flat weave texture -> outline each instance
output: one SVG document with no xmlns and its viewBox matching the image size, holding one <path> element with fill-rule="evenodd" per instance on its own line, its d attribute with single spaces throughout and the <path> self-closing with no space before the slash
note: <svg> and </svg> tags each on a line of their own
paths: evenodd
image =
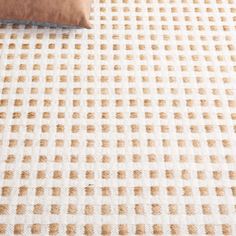
<svg viewBox="0 0 236 236">
<path fill-rule="evenodd" d="M 73 235 L 113 235 L 168 235 L 236 235 L 236 2 L 232 0 L 110 0 L 94 0 L 91 15 L 93 30 L 53 28 L 32 25 L 0 24 L 0 235 L 58 235 L 62 236 Z"/>
</svg>

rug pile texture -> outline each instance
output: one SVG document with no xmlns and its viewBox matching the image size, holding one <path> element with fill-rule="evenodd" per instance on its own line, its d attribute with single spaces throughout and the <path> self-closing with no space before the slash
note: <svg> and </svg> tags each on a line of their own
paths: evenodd
<svg viewBox="0 0 236 236">
<path fill-rule="evenodd" d="M 234 0 L 103 0 L 93 0 L 91 20 L 94 29 L 88 30 L 4 23 L 0 24 L 0 235 L 43 235 L 87 235 L 113 235 L 181 235 L 236 235 L 236 5 Z"/>
</svg>

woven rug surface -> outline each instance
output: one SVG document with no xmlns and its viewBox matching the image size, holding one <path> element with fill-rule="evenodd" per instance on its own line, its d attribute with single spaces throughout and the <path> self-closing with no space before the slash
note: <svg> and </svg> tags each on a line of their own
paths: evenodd
<svg viewBox="0 0 236 236">
<path fill-rule="evenodd" d="M 4 23 L 0 24 L 0 235 L 62 235 L 182 235 L 236 235 L 236 2 L 232 0 L 99 0 L 94 0 L 91 18 L 93 30 L 73 29 Z"/>
</svg>

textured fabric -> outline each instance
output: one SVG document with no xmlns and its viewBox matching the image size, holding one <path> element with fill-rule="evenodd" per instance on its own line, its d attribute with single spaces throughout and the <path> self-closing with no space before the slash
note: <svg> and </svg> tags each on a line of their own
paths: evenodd
<svg viewBox="0 0 236 236">
<path fill-rule="evenodd" d="M 0 159 L 0 234 L 5 235 L 99 235 L 181 235 L 236 235 L 236 60 L 235 1 L 128 0 L 94 1 L 91 21 L 94 25 L 92 30 L 51 28 L 9 24 L 0 26 Z"/>
<path fill-rule="evenodd" d="M 91 23 L 90 25 L 89 19 L 91 4 L 91 0 L 30 0 L 0 0 L 0 20 L 24 20 L 31 21 L 34 23 L 49 23 L 78 26 L 87 28 L 91 28 Z"/>
</svg>

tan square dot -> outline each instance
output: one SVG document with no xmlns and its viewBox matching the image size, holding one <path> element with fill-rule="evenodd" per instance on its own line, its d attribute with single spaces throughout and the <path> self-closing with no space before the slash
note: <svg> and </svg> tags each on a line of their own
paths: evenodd
<svg viewBox="0 0 236 236">
<path fill-rule="evenodd" d="M 88 224 L 84 225 L 84 234 L 87 236 L 88 235 L 89 236 L 94 234 L 94 232 L 93 225 L 91 224 Z"/>
<path fill-rule="evenodd" d="M 24 225 L 22 224 L 18 224 L 14 225 L 14 234 L 17 235 L 22 235 L 24 232 Z"/>
<path fill-rule="evenodd" d="M 120 224 L 119 227 L 119 235 L 128 235 L 128 226 L 124 224 Z"/>
<path fill-rule="evenodd" d="M 49 235 L 58 235 L 59 231 L 59 224 L 57 223 L 51 223 L 49 226 Z"/>
<path fill-rule="evenodd" d="M 40 234 L 41 232 L 41 224 L 33 224 L 31 227 L 31 233 L 34 234 Z"/>
<path fill-rule="evenodd" d="M 107 235 L 105 236 L 111 235 L 111 225 L 109 224 L 104 224 L 102 225 L 101 234 L 103 235 Z"/>
<path fill-rule="evenodd" d="M 73 236 L 71 235 L 76 235 L 76 225 L 74 224 L 68 224 L 66 227 L 66 235 Z"/>
<path fill-rule="evenodd" d="M 5 224 L 0 224 L 0 234 L 5 234 L 6 233 L 7 225 Z"/>
</svg>

